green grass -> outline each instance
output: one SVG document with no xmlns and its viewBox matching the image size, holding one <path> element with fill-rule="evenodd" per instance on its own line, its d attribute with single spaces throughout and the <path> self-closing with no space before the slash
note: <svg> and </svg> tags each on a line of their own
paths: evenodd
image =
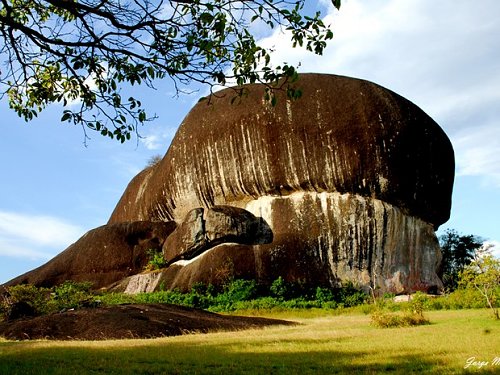
<svg viewBox="0 0 500 375">
<path fill-rule="evenodd" d="M 190 335 L 159 339 L 92 342 L 53 342 L 45 341 L 23 342 L 0 341 L 0 374 L 109 374 L 290 374 L 374 373 L 389 372 L 398 374 L 417 373 L 447 374 L 469 372 L 463 368 L 469 358 L 474 357 L 479 361 L 489 361 L 490 365 L 483 367 L 481 373 L 499 373 L 500 367 L 490 364 L 495 357 L 500 357 L 500 323 L 490 318 L 488 310 L 437 311 L 426 312 L 431 324 L 415 327 L 380 329 L 371 325 L 369 315 L 354 312 L 342 315 L 326 311 L 303 312 L 294 316 L 289 312 L 274 312 L 271 317 L 293 319 L 302 324 L 290 327 L 273 327 L 257 330 Z"/>
</svg>

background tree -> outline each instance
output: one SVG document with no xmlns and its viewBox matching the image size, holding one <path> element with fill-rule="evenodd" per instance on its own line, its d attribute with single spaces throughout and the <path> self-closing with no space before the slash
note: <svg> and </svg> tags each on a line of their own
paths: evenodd
<svg viewBox="0 0 500 375">
<path fill-rule="evenodd" d="M 171 78 L 178 94 L 186 84 L 199 83 L 211 86 L 260 82 L 268 84 L 267 98 L 274 103 L 273 89 L 286 89 L 290 98 L 300 97 L 300 92 L 287 85 L 297 77 L 296 68 L 285 64 L 273 67 L 270 60 L 271 50 L 258 45 L 252 30 L 264 27 L 269 30 L 279 27 L 289 32 L 293 46 L 301 46 L 321 56 L 328 40 L 333 37 L 331 30 L 321 22 L 319 11 L 311 16 L 304 13 L 304 0 L 129 0 L 0 0 L 0 58 L 3 63 L 0 75 L 0 99 L 7 95 L 10 107 L 26 120 L 31 120 L 50 103 L 74 104 L 64 111 L 61 120 L 82 125 L 85 133 L 89 129 L 123 142 L 136 132 L 139 125 L 153 118 L 147 114 L 140 100 L 125 94 L 127 85 L 144 84 L 152 88 L 155 80 Z M 332 0 L 334 6 L 339 9 L 341 0 Z"/>
<path fill-rule="evenodd" d="M 466 288 L 471 287 L 477 289 L 485 299 L 496 320 L 500 319 L 498 307 L 498 303 L 500 300 L 500 260 L 495 258 L 493 255 L 486 253 L 479 252 L 475 259 L 459 273 L 459 285 Z"/>
<path fill-rule="evenodd" d="M 441 247 L 443 259 L 440 266 L 439 275 L 441 278 L 446 289 L 453 290 L 458 286 L 458 278 L 461 271 L 474 260 L 477 250 L 483 245 L 483 241 L 480 237 L 473 235 L 462 235 L 453 229 L 447 229 L 444 234 L 439 237 L 439 242 Z"/>
</svg>

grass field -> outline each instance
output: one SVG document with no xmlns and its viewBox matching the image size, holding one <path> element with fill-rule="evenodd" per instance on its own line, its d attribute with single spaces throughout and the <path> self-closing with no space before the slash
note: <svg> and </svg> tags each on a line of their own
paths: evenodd
<svg viewBox="0 0 500 375">
<path fill-rule="evenodd" d="M 448 374 L 469 372 L 500 373 L 500 323 L 491 319 L 487 310 L 428 311 L 427 315 L 432 324 L 418 327 L 383 329 L 372 327 L 369 315 L 357 313 L 341 315 L 330 315 L 326 312 L 301 313 L 295 316 L 291 313 L 275 314 L 270 317 L 299 321 L 300 325 L 288 327 L 275 327 L 257 330 L 190 335 L 158 339 L 91 342 L 63 341 L 53 342 L 46 341 L 24 342 L 0 341 L 0 374 L 79 374 L 83 373 L 150 374 L 288 374 L 378 373 L 385 372 L 406 374 L 413 373 Z M 475 363 L 464 369 L 467 363 L 472 363 L 472 357 Z M 488 362 L 479 369 L 479 362 Z"/>
</svg>

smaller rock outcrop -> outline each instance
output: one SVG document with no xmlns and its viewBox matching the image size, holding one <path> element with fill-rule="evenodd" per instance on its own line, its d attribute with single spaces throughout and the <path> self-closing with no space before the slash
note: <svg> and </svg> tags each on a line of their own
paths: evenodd
<svg viewBox="0 0 500 375">
<path fill-rule="evenodd" d="M 27 283 L 39 286 L 49 287 L 60 284 L 67 280 L 80 281 L 91 281 L 94 288 L 101 288 L 109 285 L 128 276 L 141 272 L 148 262 L 148 249 L 160 250 L 166 238 L 176 227 L 175 222 L 142 222 L 120 223 L 102 226 L 88 232 L 75 243 L 70 246 L 64 251 L 45 264 L 8 282 L 5 286 Z"/>
<path fill-rule="evenodd" d="M 229 206 L 215 206 L 207 210 L 203 208 L 197 208 L 190 211 L 184 220 L 166 240 L 163 246 L 163 252 L 167 263 L 171 264 L 179 260 L 191 260 L 205 251 L 224 243 L 230 243 L 246 245 L 253 245 L 271 243 L 273 239 L 272 231 L 269 226 L 262 218 L 258 218 L 248 211 L 241 208 Z"/>
<path fill-rule="evenodd" d="M 163 249 L 164 258 L 169 264 L 182 259 L 190 259 L 201 253 L 203 249 L 207 246 L 207 239 L 205 233 L 203 216 L 204 208 L 197 208 L 189 212 L 184 220 L 167 239 L 164 244 Z"/>
</svg>

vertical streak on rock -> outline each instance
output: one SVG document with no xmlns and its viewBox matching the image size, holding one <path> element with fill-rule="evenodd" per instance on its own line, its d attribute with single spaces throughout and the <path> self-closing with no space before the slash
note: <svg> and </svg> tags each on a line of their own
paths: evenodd
<svg viewBox="0 0 500 375">
<path fill-rule="evenodd" d="M 434 272 L 441 254 L 431 226 L 419 219 L 406 215 L 397 208 L 378 200 L 367 200 L 362 197 L 348 194 L 330 193 L 297 192 L 287 196 L 260 198 L 247 204 L 246 209 L 257 216 L 262 215 L 271 227 L 276 236 L 272 245 L 265 245 L 270 253 L 282 254 L 273 262 L 297 263 L 297 256 L 307 259 L 310 265 L 312 259 L 330 271 L 329 284 L 334 285 L 340 280 L 350 280 L 367 289 L 375 282 L 381 290 L 399 293 L 411 290 L 417 290 L 440 285 L 440 281 Z M 288 219 L 288 212 L 294 212 L 297 216 L 291 223 Z M 286 234 L 293 234 L 295 243 L 291 245 Z M 429 272 L 421 272 L 424 268 Z"/>
<path fill-rule="evenodd" d="M 405 285 L 430 284 L 435 281 L 434 265 L 439 259 L 433 228 L 445 222 L 449 216 L 454 165 L 452 147 L 447 137 L 437 124 L 415 105 L 391 91 L 365 81 L 330 75 L 302 75 L 299 84 L 305 95 L 298 101 L 289 101 L 283 94 L 275 108 L 263 100 L 263 86 L 249 86 L 249 94 L 237 105 L 230 104 L 230 95 L 213 97 L 210 104 L 197 104 L 181 125 L 164 159 L 147 178 L 142 174 L 132 181 L 109 222 L 143 219 L 172 219 L 179 221 L 193 208 L 224 204 L 245 207 L 272 223 L 276 240 L 274 245 L 264 245 L 254 252 L 266 257 L 265 252 L 277 254 L 276 259 L 285 259 L 288 252 L 295 254 L 290 260 L 290 273 L 301 274 L 298 264 L 311 263 L 310 268 L 324 266 L 332 284 L 342 278 L 365 281 L 372 276 L 382 288 L 397 290 Z M 268 266 L 265 259 L 259 259 L 262 267 Z"/>
</svg>

